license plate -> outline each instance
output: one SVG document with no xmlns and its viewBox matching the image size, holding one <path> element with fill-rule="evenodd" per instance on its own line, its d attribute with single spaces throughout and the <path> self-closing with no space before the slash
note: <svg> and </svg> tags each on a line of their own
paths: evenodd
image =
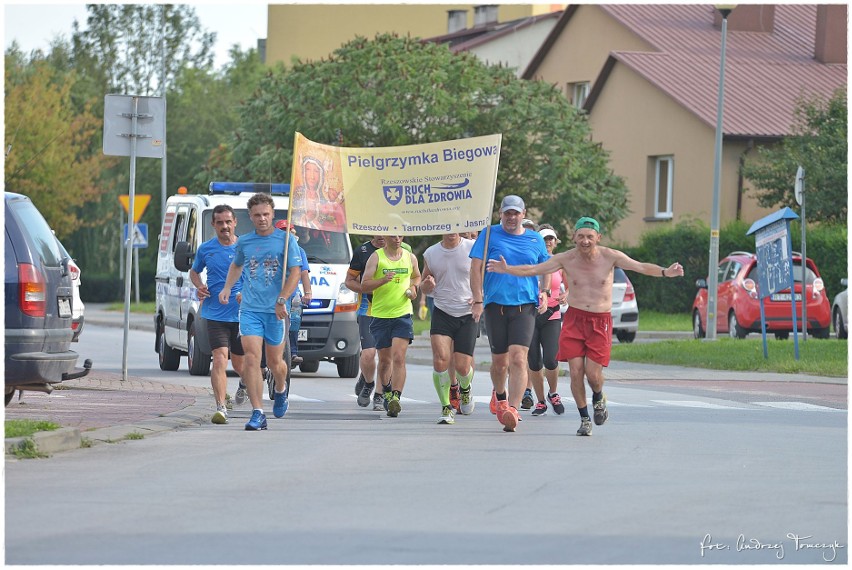
<svg viewBox="0 0 852 570">
<path fill-rule="evenodd" d="M 298 341 L 307 341 L 308 339 L 308 330 L 306 329 L 299 329 L 298 334 L 298 338 L 297 336 Z"/>
<path fill-rule="evenodd" d="M 787 301 L 787 302 L 791 301 L 791 294 L 787 293 L 778 293 L 771 295 L 771 300 L 779 302 Z M 796 301 L 801 301 L 802 297 L 800 293 L 796 293 Z"/>
<path fill-rule="evenodd" d="M 71 307 L 71 303 L 70 299 L 64 298 L 58 298 L 58 312 L 60 318 L 70 318 L 72 315 Z"/>
</svg>

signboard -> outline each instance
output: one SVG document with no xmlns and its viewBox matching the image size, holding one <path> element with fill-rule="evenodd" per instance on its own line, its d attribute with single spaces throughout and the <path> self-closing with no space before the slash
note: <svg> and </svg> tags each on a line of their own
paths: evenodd
<svg viewBox="0 0 852 570">
<path fill-rule="evenodd" d="M 133 224 L 132 239 L 132 246 L 135 248 L 148 248 L 148 227 L 147 223 L 139 223 L 137 224 Z M 128 228 L 129 224 L 124 224 L 123 240 L 126 242 L 128 238 Z"/>
<path fill-rule="evenodd" d="M 151 195 L 146 195 L 135 195 L 133 204 L 134 206 L 134 218 L 133 222 L 136 223 L 140 220 L 151 198 Z M 123 207 L 126 213 L 130 212 L 130 195 L 120 195 L 119 200 Z"/>
<path fill-rule="evenodd" d="M 165 99 L 161 97 L 154 97 L 123 95 L 105 95 L 103 151 L 105 155 L 120 156 L 131 156 L 132 122 L 134 99 L 139 100 L 136 107 L 137 120 L 135 137 L 137 141 L 135 156 L 143 158 L 163 158 L 165 134 Z"/>
<path fill-rule="evenodd" d="M 761 299 L 783 290 L 790 288 L 792 272 L 792 260 L 789 255 L 788 248 L 789 237 L 788 232 L 788 222 L 782 219 L 774 222 L 756 231 L 756 252 L 758 263 L 758 285 L 759 295 Z"/>
</svg>

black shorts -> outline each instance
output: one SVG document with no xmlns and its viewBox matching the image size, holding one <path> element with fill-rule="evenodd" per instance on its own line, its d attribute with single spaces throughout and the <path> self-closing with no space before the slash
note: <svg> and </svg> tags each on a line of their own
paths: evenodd
<svg viewBox="0 0 852 570">
<path fill-rule="evenodd" d="M 448 314 L 435 306 L 432 315 L 430 335 L 438 335 L 450 337 L 453 342 L 453 352 L 472 356 L 478 335 L 479 330 L 478 323 L 474 321 L 471 314 L 455 317 Z"/>
<path fill-rule="evenodd" d="M 242 356 L 244 353 L 239 332 L 239 322 L 226 322 L 210 320 L 206 320 L 209 342 L 212 351 L 218 348 L 229 348 L 231 353 Z"/>
<path fill-rule="evenodd" d="M 518 345 L 529 348 L 531 342 L 535 323 L 536 307 L 533 303 L 516 306 L 511 306 L 489 303 L 484 310 L 486 317 L 486 329 L 492 354 L 507 354 L 509 345 Z"/>
<path fill-rule="evenodd" d="M 369 349 L 373 349 L 376 347 L 376 343 L 370 328 L 373 318 L 373 317 L 365 315 L 357 315 L 357 321 L 359 329 L 360 342 L 362 350 Z"/>
</svg>

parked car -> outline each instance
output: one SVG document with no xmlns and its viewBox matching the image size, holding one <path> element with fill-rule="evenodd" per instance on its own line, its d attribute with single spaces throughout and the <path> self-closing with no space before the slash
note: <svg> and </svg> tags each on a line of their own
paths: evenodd
<svg viewBox="0 0 852 570">
<path fill-rule="evenodd" d="M 622 268 L 616 267 L 613 273 L 612 302 L 611 314 L 613 322 L 613 331 L 619 342 L 629 343 L 634 341 L 639 327 L 639 312 L 634 287 Z M 562 314 L 569 308 L 567 304 L 560 307 Z"/>
<path fill-rule="evenodd" d="M 837 294 L 834 299 L 832 307 L 832 322 L 838 339 L 846 339 L 848 335 L 848 300 L 847 296 L 848 290 L 848 279 L 844 278 L 841 281 L 841 285 L 845 287 L 843 291 Z"/>
<path fill-rule="evenodd" d="M 733 252 L 719 262 L 718 277 L 716 321 L 717 331 L 727 333 L 733 338 L 744 338 L 751 332 L 761 332 L 761 323 L 756 254 L 747 252 Z M 816 338 L 828 338 L 830 333 L 831 315 L 828 297 L 818 270 L 812 259 L 807 259 L 803 271 L 801 254 L 793 252 L 793 265 L 794 291 L 796 296 L 797 324 L 801 330 L 802 299 L 807 302 L 808 333 Z M 767 333 L 773 333 L 777 339 L 787 339 L 793 330 L 791 302 L 791 293 L 789 289 L 771 295 L 764 300 L 764 307 Z M 698 279 L 695 284 L 698 288 L 692 309 L 693 333 L 696 339 L 705 337 L 707 326 L 708 285 L 706 279 Z"/>
<path fill-rule="evenodd" d="M 64 255 L 50 227 L 30 199 L 21 194 L 5 192 L 5 305 L 5 405 L 9 404 L 16 390 L 51 392 L 53 384 L 87 375 L 92 365 L 90 360 L 85 361 L 83 369 L 76 369 L 78 354 L 69 348 L 73 334 L 71 327 L 73 289 L 68 263 L 70 258 Z"/>
<path fill-rule="evenodd" d="M 77 342 L 82 331 L 84 320 L 84 314 L 85 306 L 80 297 L 81 277 L 81 271 L 78 265 L 68 253 L 62 243 L 57 240 L 64 257 L 68 259 L 68 268 L 71 276 L 72 284 L 72 321 L 71 326 L 73 333 L 72 342 Z"/>
</svg>

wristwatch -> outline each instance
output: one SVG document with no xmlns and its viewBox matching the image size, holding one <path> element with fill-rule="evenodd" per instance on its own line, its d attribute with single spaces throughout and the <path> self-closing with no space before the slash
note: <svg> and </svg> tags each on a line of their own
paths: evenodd
<svg viewBox="0 0 852 570">
<path fill-rule="evenodd" d="M 285 297 L 278 297 L 276 302 L 280 305 L 285 305 L 287 300 Z"/>
</svg>

